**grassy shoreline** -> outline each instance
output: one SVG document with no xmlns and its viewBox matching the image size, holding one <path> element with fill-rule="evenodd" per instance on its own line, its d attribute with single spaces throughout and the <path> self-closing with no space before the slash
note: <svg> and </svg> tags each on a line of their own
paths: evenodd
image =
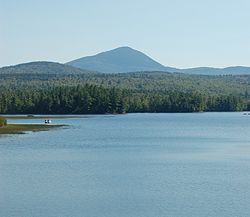
<svg viewBox="0 0 250 217">
<path fill-rule="evenodd" d="M 63 127 L 68 125 L 60 124 L 28 124 L 30 123 L 24 124 L 25 123 L 19 124 L 14 123 L 10 124 L 8 123 L 7 125 L 3 126 L 0 127 L 0 135 L 5 134 L 23 134 L 26 132 L 31 132 L 46 131 L 51 129 Z M 70 115 L 1 115 L 0 117 L 1 117 L 7 120 L 23 120 L 42 119 L 46 120 L 55 119 L 59 119 L 78 118 L 93 118 L 94 116 L 71 115 Z"/>
<path fill-rule="evenodd" d="M 46 131 L 51 129 L 58 128 L 66 126 L 67 125 L 54 125 L 36 124 L 9 124 L 6 126 L 0 127 L 0 135 L 3 134 L 24 134 L 26 132 L 31 132 Z"/>
</svg>

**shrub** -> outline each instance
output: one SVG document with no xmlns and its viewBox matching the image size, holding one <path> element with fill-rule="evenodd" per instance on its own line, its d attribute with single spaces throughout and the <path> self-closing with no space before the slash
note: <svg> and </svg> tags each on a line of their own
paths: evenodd
<svg viewBox="0 0 250 217">
<path fill-rule="evenodd" d="M 7 119 L 3 117 L 0 117 L 0 127 L 6 126 L 7 124 Z"/>
</svg>

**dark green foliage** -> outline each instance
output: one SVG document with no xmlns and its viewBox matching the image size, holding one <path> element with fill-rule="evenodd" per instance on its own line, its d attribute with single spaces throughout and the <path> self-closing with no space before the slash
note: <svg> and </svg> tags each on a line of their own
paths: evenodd
<svg viewBox="0 0 250 217">
<path fill-rule="evenodd" d="M 6 126 L 7 124 L 7 122 L 6 118 L 0 116 L 0 127 Z"/>
<path fill-rule="evenodd" d="M 139 92 L 152 92 L 163 93 L 167 91 L 172 91 L 189 92 L 196 91 L 205 95 L 245 95 L 250 93 L 250 76 L 246 75 L 238 76 L 215 76 L 189 75 L 174 73 L 176 74 L 157 72 L 139 72 L 137 73 L 111 74 L 90 73 L 74 74 L 67 75 L 63 74 L 42 74 L 28 73 L 20 74 L 16 73 L 6 74 L 0 74 L 0 86 L 9 86 L 13 87 L 28 86 L 39 88 L 46 88 L 49 86 L 74 86 L 86 84 L 102 85 L 103 87 L 110 88 L 114 87 L 120 89 L 127 89 Z"/>
<path fill-rule="evenodd" d="M 70 86 L 61 86 L 38 89 L 33 88 L 32 90 L 21 87 L 14 89 L 9 89 L 1 90 L 0 97 L 0 113 L 27 114 L 96 114 L 136 112 L 189 112 L 212 111 L 240 111 L 248 107 L 242 97 L 233 95 L 225 96 L 209 96 L 196 92 L 192 92 L 186 93 L 178 91 L 161 93 L 151 92 L 136 92 L 129 90 L 123 90 L 115 88 L 105 88 L 100 86 L 85 84 L 86 85 Z"/>
<path fill-rule="evenodd" d="M 0 94 L 0 113 L 19 114 L 25 113 L 26 114 L 52 114 L 50 113 L 59 114 L 87 114 L 94 113 L 98 114 L 111 113 L 124 113 L 124 108 L 125 102 L 122 101 L 126 99 L 123 92 L 117 89 L 107 89 L 99 86 L 86 84 L 86 85 L 71 87 L 67 86 L 67 87 L 62 86 L 36 90 L 37 89 L 30 90 L 23 87 L 14 89 L 2 90 Z"/>
<path fill-rule="evenodd" d="M 9 113 L 16 114 L 77 114 L 94 114 L 140 112 L 190 112 L 213 111 L 238 111 L 250 109 L 250 102 L 249 98 L 250 88 L 249 82 L 250 76 L 204 76 L 164 73 L 157 72 L 143 72 L 139 73 L 111 74 L 94 74 L 88 73 L 64 75 L 47 73 L 49 74 L 24 73 L 22 74 L 0 74 L 0 113 L 5 114 Z"/>
</svg>

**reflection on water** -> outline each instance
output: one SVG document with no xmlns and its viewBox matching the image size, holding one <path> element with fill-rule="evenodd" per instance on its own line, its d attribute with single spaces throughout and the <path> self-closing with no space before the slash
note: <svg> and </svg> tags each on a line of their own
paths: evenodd
<svg viewBox="0 0 250 217">
<path fill-rule="evenodd" d="M 87 119 L 54 119 L 52 123 L 69 124 L 68 128 L 18 135 L 5 136 L 0 138 L 0 216 L 7 217 L 53 217 L 67 217 L 72 216 L 103 217 L 163 217 L 167 216 L 176 217 L 184 216 L 211 217 L 217 216 L 224 217 L 244 217 L 249 215 L 250 191 L 250 117 L 244 116 L 240 113 L 201 113 L 199 114 L 135 114 L 111 116 L 99 116 Z M 28 123 L 43 123 L 42 119 L 25 120 Z M 23 124 L 24 120 L 12 120 L 11 122 L 19 122 Z"/>
</svg>

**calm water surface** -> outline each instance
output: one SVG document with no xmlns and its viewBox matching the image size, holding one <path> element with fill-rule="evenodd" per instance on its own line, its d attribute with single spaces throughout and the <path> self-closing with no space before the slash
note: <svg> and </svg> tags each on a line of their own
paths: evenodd
<svg viewBox="0 0 250 217">
<path fill-rule="evenodd" d="M 24 135 L 0 136 L 0 217 L 7 217 L 174 217 L 246 217 L 250 215 L 250 116 L 244 116 L 240 113 L 201 113 L 199 114 L 135 114 L 111 116 L 98 116 L 86 119 L 56 119 L 54 123 L 70 125 L 64 129 L 55 129 L 45 132 L 28 133 Z M 14 122 L 27 122 L 38 123 L 44 120 L 15 120 Z"/>
</svg>

